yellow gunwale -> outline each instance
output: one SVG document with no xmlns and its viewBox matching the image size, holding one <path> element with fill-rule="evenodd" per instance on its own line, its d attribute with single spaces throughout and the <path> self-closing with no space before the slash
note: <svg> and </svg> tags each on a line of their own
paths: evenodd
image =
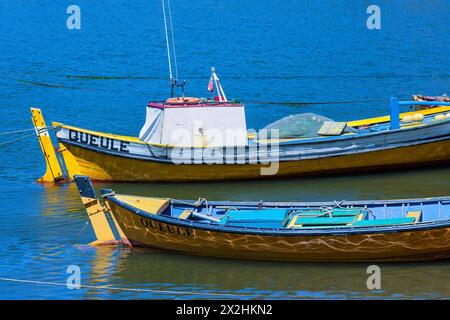
<svg viewBox="0 0 450 320">
<path fill-rule="evenodd" d="M 176 146 L 165 144 L 151 143 L 147 143 L 139 139 L 138 137 L 121 135 L 98 131 L 86 129 L 74 126 L 68 125 L 58 122 L 51 122 L 54 127 L 60 126 L 65 128 L 88 133 L 118 140 L 136 143 L 144 145 L 151 145 L 151 146 L 172 148 Z M 390 115 L 384 116 L 364 119 L 346 122 L 350 126 L 363 126 L 384 123 L 390 121 Z M 400 114 L 400 119 L 406 116 L 420 113 L 424 115 L 430 115 L 450 111 L 450 107 L 436 107 L 433 108 L 415 111 L 406 112 Z M 302 138 L 294 138 L 290 139 L 264 140 L 257 140 L 261 142 L 266 142 L 275 141 L 284 142 L 298 140 L 302 140 Z M 408 125 L 408 127 L 415 126 L 423 124 L 421 123 L 413 124 Z M 251 133 L 253 134 L 249 134 L 249 139 L 254 138 L 255 134 Z M 202 147 L 196 147 L 199 148 L 207 148 L 207 145 Z"/>
<path fill-rule="evenodd" d="M 386 116 L 377 117 L 371 118 L 352 121 L 346 122 L 350 126 L 360 126 L 383 123 L 391 121 L 390 120 L 390 116 L 388 115 Z M 427 109 L 415 111 L 411 111 L 403 113 L 400 114 L 400 119 L 401 119 L 405 116 L 417 114 L 419 113 L 425 115 L 430 115 L 443 112 L 450 111 L 450 107 L 449 107 L 441 106 L 443 107 L 438 107 Z"/>
</svg>

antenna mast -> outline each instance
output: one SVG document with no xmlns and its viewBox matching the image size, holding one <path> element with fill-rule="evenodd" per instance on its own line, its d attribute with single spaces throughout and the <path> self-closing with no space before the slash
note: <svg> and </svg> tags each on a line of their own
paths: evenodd
<svg viewBox="0 0 450 320">
<path fill-rule="evenodd" d="M 182 97 L 184 97 L 184 87 L 186 83 L 184 79 L 181 83 L 178 83 L 178 68 L 177 64 L 175 44 L 173 28 L 171 11 L 170 4 L 170 0 L 167 0 L 167 5 L 168 9 L 169 21 L 171 35 L 172 41 L 172 47 L 174 55 L 175 77 L 173 77 L 172 66 L 172 60 L 170 47 L 169 42 L 166 14 L 165 2 L 166 0 L 162 0 L 162 6 L 164 22 L 164 27 L 166 40 L 167 54 L 168 58 L 169 74 L 171 90 L 171 97 L 175 96 L 174 95 L 174 87 L 181 87 L 182 91 Z"/>
</svg>

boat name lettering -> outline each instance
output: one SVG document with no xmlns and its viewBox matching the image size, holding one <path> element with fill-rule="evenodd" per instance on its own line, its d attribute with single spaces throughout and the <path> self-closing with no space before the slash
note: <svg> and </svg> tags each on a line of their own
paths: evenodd
<svg viewBox="0 0 450 320">
<path fill-rule="evenodd" d="M 78 131 L 73 130 L 69 130 L 69 140 L 77 142 L 83 144 L 97 147 L 110 150 L 129 153 L 128 147 L 130 143 L 122 141 L 100 136 Z"/>
<path fill-rule="evenodd" d="M 190 237 L 194 237 L 194 231 L 191 229 L 181 228 L 177 226 L 170 225 L 152 220 L 141 218 L 141 223 L 144 227 L 162 231 L 163 232 L 171 234 L 176 234 L 181 236 Z"/>
</svg>

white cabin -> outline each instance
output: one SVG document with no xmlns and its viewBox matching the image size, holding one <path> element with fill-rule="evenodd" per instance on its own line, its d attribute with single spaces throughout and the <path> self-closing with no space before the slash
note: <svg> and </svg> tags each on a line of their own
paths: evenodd
<svg viewBox="0 0 450 320">
<path fill-rule="evenodd" d="M 153 144 L 157 144 L 180 147 L 225 147 L 244 146 L 248 145 L 247 130 L 244 105 L 236 103 L 208 101 L 199 101 L 195 98 L 175 98 L 169 99 L 166 103 L 160 102 L 151 102 L 147 107 L 146 121 L 140 132 L 139 137 L 142 141 Z"/>
</svg>

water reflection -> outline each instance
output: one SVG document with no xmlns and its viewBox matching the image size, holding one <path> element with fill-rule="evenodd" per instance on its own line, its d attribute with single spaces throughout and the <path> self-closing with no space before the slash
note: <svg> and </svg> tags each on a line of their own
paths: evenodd
<svg viewBox="0 0 450 320">
<path fill-rule="evenodd" d="M 90 277 L 93 283 L 105 283 L 94 279 L 102 279 L 121 287 L 132 288 L 186 291 L 193 292 L 189 296 L 172 294 L 172 298 L 188 297 L 204 297 L 195 293 L 220 293 L 241 295 L 249 297 L 280 298 L 371 298 L 379 297 L 398 298 L 437 298 L 448 297 L 450 291 L 449 274 L 450 262 L 406 264 L 381 264 L 382 280 L 382 289 L 373 291 L 367 289 L 366 283 L 368 275 L 366 271 L 369 264 L 348 264 L 284 263 L 247 261 L 194 257 L 165 253 L 144 249 L 135 249 L 131 251 L 105 250 L 96 250 Z M 144 297 L 154 296 L 154 293 L 131 293 L 131 296 Z M 130 296 L 130 293 L 117 292 L 114 294 Z M 99 294 L 99 292 L 92 292 L 88 294 Z"/>
<path fill-rule="evenodd" d="M 244 181 L 236 181 L 225 183 L 216 182 L 210 183 L 155 183 L 151 184 L 107 183 L 96 183 L 97 188 L 111 188 L 120 193 L 126 193 L 140 195 L 183 198 L 187 199 L 201 197 L 206 197 L 212 200 L 246 200 L 287 201 L 291 200 L 312 201 L 378 199 L 443 196 L 450 194 L 450 168 L 435 168 L 424 170 L 374 173 L 361 175 L 294 179 L 287 179 Z"/>
<path fill-rule="evenodd" d="M 42 191 L 42 195 L 40 198 L 39 204 L 41 208 L 41 212 L 45 215 L 53 215 L 58 214 L 71 215 L 75 214 L 77 215 L 84 210 L 80 200 L 79 193 L 74 183 L 58 183 L 56 184 L 52 183 L 36 184 L 37 186 Z"/>
</svg>

